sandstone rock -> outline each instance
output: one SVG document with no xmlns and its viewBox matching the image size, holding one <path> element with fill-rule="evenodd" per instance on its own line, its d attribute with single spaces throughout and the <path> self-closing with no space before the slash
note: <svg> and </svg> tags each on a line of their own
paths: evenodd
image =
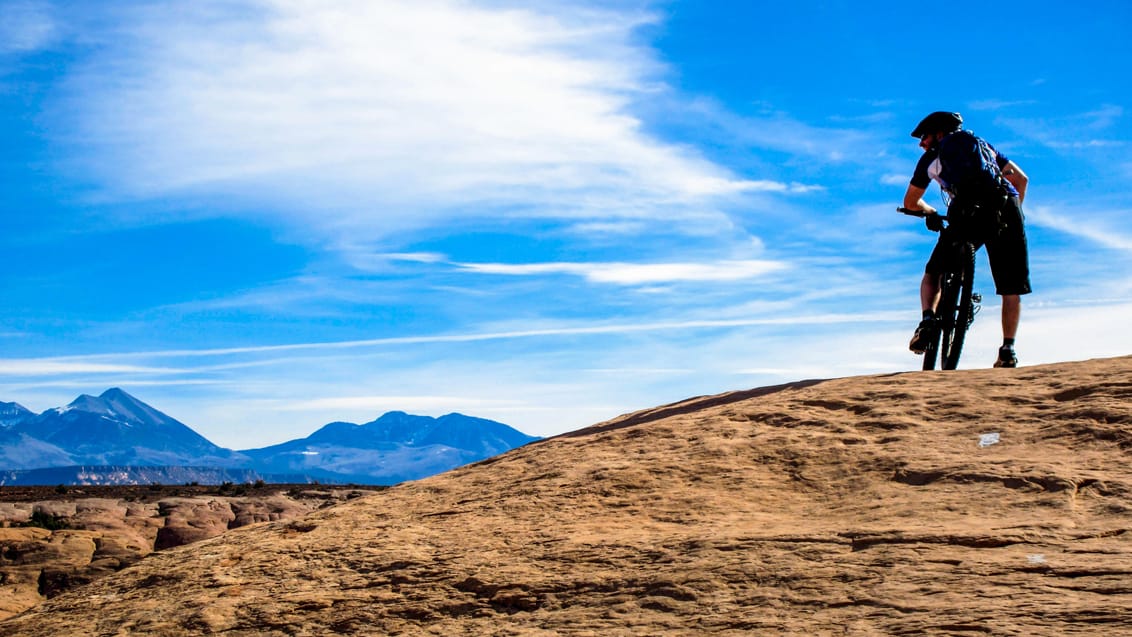
<svg viewBox="0 0 1132 637">
<path fill-rule="evenodd" d="M 201 543 L 158 552 L 129 568 L 60 595 L 0 624 L 0 635 L 133 634 L 327 635 L 332 634 L 473 635 L 1009 635 L 1047 637 L 1132 634 L 1132 405 L 1132 357 L 1018 369 L 912 373 L 810 382 L 698 398 L 637 413 L 524 447 L 480 463 L 293 519 L 243 527 Z M 999 433 L 999 443 L 980 447 L 983 434 Z"/>
<path fill-rule="evenodd" d="M 30 519 L 33 509 L 32 505 L 27 503 L 18 503 L 0 502 L 0 528 L 5 528 L 13 526 L 20 526 L 26 524 Z"/>
<path fill-rule="evenodd" d="M 40 559 L 43 549 L 52 534 L 48 531 L 34 528 L 0 528 L 0 618 L 5 618 L 31 607 L 44 599 L 38 592 L 38 582 L 44 560 Z"/>
<path fill-rule="evenodd" d="M 234 518 L 230 524 L 231 528 L 236 528 L 256 523 L 290 519 L 297 517 L 310 511 L 310 506 L 282 495 L 275 495 L 263 499 L 251 498 L 239 498 L 233 499 L 231 504 Z"/>
<path fill-rule="evenodd" d="M 183 545 L 217 536 L 228 530 L 230 523 L 236 518 L 231 505 L 227 500 L 211 499 L 205 500 L 179 498 L 164 500 L 159 503 L 161 517 L 165 518 L 165 525 L 158 530 L 154 549 L 159 550 Z"/>
<path fill-rule="evenodd" d="M 290 519 L 314 510 L 328 501 L 343 501 L 355 490 L 331 489 L 319 495 L 298 499 L 280 493 L 232 498 L 222 496 L 173 498 L 147 503 L 108 498 L 84 497 L 64 501 L 0 502 L 0 619 L 10 617 L 66 590 L 89 583 L 133 564 L 157 549 L 181 545 L 213 537 L 235 527 L 261 522 Z M 54 530 L 27 526 L 38 513 L 62 527 Z"/>
</svg>

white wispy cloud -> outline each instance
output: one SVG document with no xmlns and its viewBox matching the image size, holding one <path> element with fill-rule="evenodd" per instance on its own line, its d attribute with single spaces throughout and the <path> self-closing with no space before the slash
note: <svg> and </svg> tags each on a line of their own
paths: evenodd
<svg viewBox="0 0 1132 637">
<path fill-rule="evenodd" d="M 407 261 L 419 263 L 437 263 L 444 262 L 447 258 L 444 254 L 428 252 L 416 252 L 414 253 L 390 253 L 382 255 L 376 255 L 381 258 L 398 261 Z"/>
<path fill-rule="evenodd" d="M 750 192 L 798 193 L 810 186 L 742 177 L 703 158 L 695 149 L 662 141 L 645 132 L 632 104 L 666 91 L 663 64 L 633 34 L 655 18 L 636 10 L 599 10 L 552 4 L 520 7 L 452 0 L 343 0 L 333 3 L 281 0 L 235 3 L 205 0 L 190 4 L 155 2 L 114 13 L 121 25 L 71 77 L 57 116 L 70 124 L 70 138 L 85 141 L 86 161 L 77 167 L 97 176 L 111 195 L 145 198 L 175 194 L 238 202 L 281 218 L 305 239 L 354 244 L 454 217 L 551 214 L 568 218 L 634 218 L 662 224 L 665 218 L 711 215 L 703 201 Z"/>
<path fill-rule="evenodd" d="M 1110 148 L 1124 146 L 1125 142 L 1119 140 L 1097 139 L 1086 139 L 1066 142 L 1050 140 L 1046 144 L 1054 149 L 1071 150 Z"/>
<path fill-rule="evenodd" d="M 484 263 L 455 263 L 458 267 L 477 273 L 519 276 L 567 274 L 582 277 L 591 282 L 625 285 L 635 285 L 699 281 L 733 281 L 758 277 L 788 267 L 786 263 L 767 260 L 736 260 L 711 263 L 667 263 L 645 264 L 623 263 L 571 263 L 567 262 L 522 264 Z"/>
<path fill-rule="evenodd" d="M 11 376 L 49 376 L 83 374 L 116 374 L 129 373 L 166 374 L 176 373 L 181 370 L 169 368 L 161 368 L 131 365 L 112 364 L 70 359 L 50 358 L 42 359 L 0 359 L 0 375 Z"/>
<path fill-rule="evenodd" d="M 1002 117 L 995 120 L 1021 137 L 1033 140 L 1047 147 L 1057 150 L 1080 151 L 1084 150 L 1101 151 L 1112 149 L 1120 149 L 1126 146 L 1125 133 L 1116 128 L 1125 115 L 1123 107 L 1110 104 L 1102 104 L 1090 110 L 1073 113 L 1043 117 Z M 1092 155 L 1086 153 L 1081 156 L 1102 164 L 1107 168 L 1111 161 L 1110 153 L 1097 152 Z"/>
<path fill-rule="evenodd" d="M 241 347 L 116 352 L 45 359 L 28 359 L 27 364 L 40 360 L 45 365 L 90 365 L 93 371 L 97 366 L 93 361 L 108 360 L 209 357 L 302 351 L 356 350 L 371 347 L 491 341 L 566 336 L 624 334 L 646 332 L 711 329 L 763 325 L 822 325 L 896 320 L 897 316 L 887 312 L 867 312 L 863 313 L 793 315 L 724 319 L 700 319 L 628 323 L 566 324 L 533 329 L 518 329 L 505 331 L 423 335 L 328 342 L 317 342 Z"/>
<path fill-rule="evenodd" d="M 309 411 L 324 412 L 347 411 L 363 411 L 369 413 L 379 413 L 386 411 L 426 410 L 431 412 L 448 409 L 497 409 L 516 405 L 519 401 L 511 400 L 485 399 L 481 397 L 434 395 L 379 395 L 335 396 L 315 399 L 284 402 L 279 403 L 276 409 L 280 411 Z"/>
<path fill-rule="evenodd" d="M 1105 104 L 1092 111 L 1083 114 L 1082 116 L 1086 121 L 1088 126 L 1093 129 L 1102 130 L 1108 129 L 1119 121 L 1124 116 L 1124 109 L 1121 105 Z"/>
<path fill-rule="evenodd" d="M 881 148 L 880 139 L 873 137 L 869 128 L 859 125 L 874 120 L 886 121 L 887 117 L 871 117 L 868 121 L 856 120 L 857 126 L 820 126 L 794 117 L 788 113 L 775 111 L 752 115 L 739 115 L 710 99 L 697 99 L 686 106 L 688 115 L 704 126 L 715 127 L 730 143 L 747 145 L 758 149 L 783 152 L 796 157 L 804 157 L 827 163 L 874 164 L 876 159 L 873 153 L 862 152 L 862 148 Z M 804 187 L 801 191 L 808 191 L 813 189 Z"/>
<path fill-rule="evenodd" d="M 1031 223 L 1062 232 L 1085 239 L 1107 248 L 1129 252 L 1132 252 L 1132 235 L 1117 229 L 1115 225 L 1105 222 L 1108 218 L 1126 220 L 1130 214 L 1126 211 L 1118 211 L 1111 213 L 1079 211 L 1071 215 L 1057 212 L 1052 206 L 1035 206 L 1028 214 L 1028 219 Z"/>
<path fill-rule="evenodd" d="M 996 111 L 1016 108 L 1031 105 L 1037 103 L 1033 100 L 1015 100 L 993 99 L 987 99 L 985 100 L 978 100 L 968 103 L 968 107 L 973 110 L 982 111 Z"/>
<path fill-rule="evenodd" d="M 0 5 L 0 54 L 19 54 L 32 52 L 47 47 L 59 37 L 59 29 L 50 3 L 31 0 L 9 0 Z"/>
</svg>

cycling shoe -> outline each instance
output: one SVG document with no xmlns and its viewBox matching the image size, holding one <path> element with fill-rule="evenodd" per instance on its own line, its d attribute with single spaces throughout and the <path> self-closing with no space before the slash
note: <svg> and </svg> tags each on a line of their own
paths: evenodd
<svg viewBox="0 0 1132 637">
<path fill-rule="evenodd" d="M 939 329 L 938 322 L 935 318 L 925 318 L 918 326 L 909 344 L 909 349 L 916 354 L 923 354 L 935 341 L 938 336 Z"/>
<path fill-rule="evenodd" d="M 999 349 L 997 361 L 993 364 L 995 368 L 1016 368 L 1018 363 L 1015 351 L 1012 347 L 1003 346 Z"/>
</svg>

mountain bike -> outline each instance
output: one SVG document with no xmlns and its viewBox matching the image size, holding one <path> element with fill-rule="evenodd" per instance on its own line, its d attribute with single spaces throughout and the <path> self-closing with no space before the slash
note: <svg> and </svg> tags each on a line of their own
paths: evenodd
<svg viewBox="0 0 1132 637">
<path fill-rule="evenodd" d="M 938 358 L 941 369 L 948 370 L 956 369 L 967 332 L 981 306 L 981 295 L 972 291 L 974 279 L 976 245 L 953 236 L 952 247 L 955 251 L 954 257 L 949 260 L 953 267 L 940 276 L 940 295 L 935 314 L 940 325 L 937 335 L 923 354 L 923 370 L 934 370 Z M 923 211 L 898 208 L 898 212 L 926 219 L 930 214 Z M 949 221 L 946 215 L 938 215 L 943 222 Z"/>
</svg>

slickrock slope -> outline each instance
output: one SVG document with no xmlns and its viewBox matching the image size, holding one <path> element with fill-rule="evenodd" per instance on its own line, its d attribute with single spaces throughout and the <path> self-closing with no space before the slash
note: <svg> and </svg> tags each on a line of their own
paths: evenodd
<svg viewBox="0 0 1132 637">
<path fill-rule="evenodd" d="M 634 414 L 513 451 L 502 457 L 287 521 L 248 526 L 202 542 L 151 555 L 135 566 L 62 595 L 0 625 L 2 635 L 137 634 L 326 635 L 330 634 L 541 635 L 779 634 L 784 635 L 1132 635 L 1132 357 L 1006 370 L 916 373 L 811 382 L 701 398 Z"/>
<path fill-rule="evenodd" d="M 81 497 L 74 494 L 58 500 L 24 500 L 0 502 L 0 619 L 5 619 L 70 589 L 130 566 L 155 550 L 180 546 L 219 535 L 232 529 L 259 522 L 294 519 L 326 505 L 360 495 L 368 491 L 342 487 L 296 487 L 266 486 L 247 489 L 252 495 L 234 496 L 195 494 L 208 488 L 186 487 L 131 488 L 127 487 L 86 487 L 88 491 L 109 494 L 119 493 L 120 497 Z M 186 491 L 187 495 L 159 497 L 163 491 Z M 53 490 L 25 487 L 15 491 L 49 492 Z"/>
</svg>

